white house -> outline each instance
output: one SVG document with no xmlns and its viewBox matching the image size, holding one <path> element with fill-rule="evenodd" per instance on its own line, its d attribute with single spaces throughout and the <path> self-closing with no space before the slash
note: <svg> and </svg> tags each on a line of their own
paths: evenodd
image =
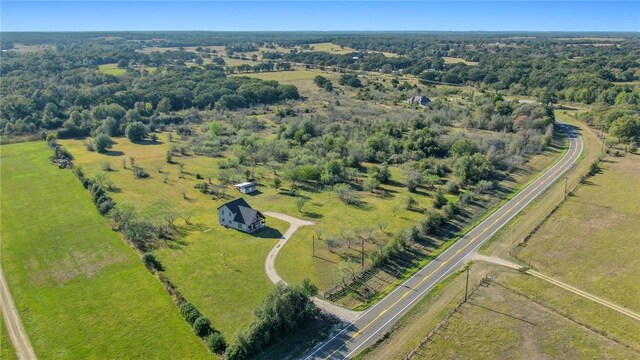
<svg viewBox="0 0 640 360">
<path fill-rule="evenodd" d="M 242 182 L 244 183 L 235 184 L 234 187 L 239 191 L 242 193 L 247 194 L 257 191 L 257 185 L 253 182 Z"/>
<path fill-rule="evenodd" d="M 230 227 L 244 232 L 251 233 L 263 228 L 265 225 L 265 218 L 263 214 L 252 208 L 243 198 L 239 198 L 224 204 L 219 207 L 218 206 L 219 224 L 226 227 Z"/>
</svg>

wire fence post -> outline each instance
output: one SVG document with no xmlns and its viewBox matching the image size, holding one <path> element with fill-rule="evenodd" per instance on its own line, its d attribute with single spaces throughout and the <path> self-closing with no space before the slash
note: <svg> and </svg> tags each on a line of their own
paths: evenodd
<svg viewBox="0 0 640 360">
<path fill-rule="evenodd" d="M 470 265 L 467 265 L 466 268 L 466 279 L 465 292 L 464 301 L 466 304 L 468 297 L 468 293 L 469 277 L 469 273 Z"/>
</svg>

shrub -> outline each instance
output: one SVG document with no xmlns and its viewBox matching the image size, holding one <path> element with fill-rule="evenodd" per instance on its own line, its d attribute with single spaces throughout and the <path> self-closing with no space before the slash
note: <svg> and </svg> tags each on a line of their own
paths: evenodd
<svg viewBox="0 0 640 360">
<path fill-rule="evenodd" d="M 431 210 L 426 217 L 421 223 L 423 233 L 428 234 L 438 230 L 444 223 L 446 219 L 440 212 Z"/>
<path fill-rule="evenodd" d="M 147 252 L 143 254 L 143 261 L 146 267 L 150 269 L 154 269 L 158 270 L 160 269 L 160 265 L 154 254 L 149 252 Z"/>
<path fill-rule="evenodd" d="M 146 178 L 150 176 L 149 175 L 143 168 L 137 166 L 133 166 L 133 171 L 135 178 L 140 179 Z"/>
<path fill-rule="evenodd" d="M 590 165 L 589 175 L 592 176 L 598 173 L 599 169 L 599 162 L 598 160 L 594 162 Z"/>
<path fill-rule="evenodd" d="M 89 139 L 84 142 L 84 145 L 87 151 L 93 152 L 96 151 L 95 144 L 94 142 Z"/>
<path fill-rule="evenodd" d="M 104 215 L 108 213 L 115 205 L 115 204 L 111 199 L 107 197 L 103 197 L 97 204 L 97 208 L 102 215 Z"/>
<path fill-rule="evenodd" d="M 74 167 L 73 170 L 72 170 L 74 174 L 78 179 L 82 180 L 86 177 L 85 176 L 84 172 L 81 166 L 78 166 Z"/>
<path fill-rule="evenodd" d="M 201 316 L 197 318 L 193 324 L 193 328 L 195 333 L 200 337 L 204 337 L 208 336 L 211 332 L 211 327 L 210 320 L 205 317 Z"/>
<path fill-rule="evenodd" d="M 380 187 L 380 181 L 374 178 L 370 178 L 365 180 L 363 186 L 366 191 L 372 192 Z"/>
<path fill-rule="evenodd" d="M 125 238 L 132 242 L 135 247 L 142 251 L 146 251 L 148 242 L 155 240 L 159 229 L 150 222 L 138 219 L 134 219 L 127 224 L 122 230 L 122 231 L 125 236 Z"/>
<path fill-rule="evenodd" d="M 111 165 L 109 161 L 106 161 L 101 163 L 101 169 L 104 171 L 110 171 L 112 170 Z"/>
<path fill-rule="evenodd" d="M 73 160 L 74 159 L 72 154 L 65 148 L 61 146 L 60 146 L 56 148 L 56 157 L 59 159 Z"/>
<path fill-rule="evenodd" d="M 448 193 L 454 195 L 455 195 L 459 194 L 460 190 L 458 183 L 454 181 L 448 181 L 446 184 L 446 188 Z"/>
<path fill-rule="evenodd" d="M 336 193 L 341 201 L 345 202 L 343 203 L 351 204 L 355 202 L 355 196 L 353 191 L 349 185 L 347 184 L 338 184 L 333 187 L 333 189 Z"/>
<path fill-rule="evenodd" d="M 166 162 L 170 164 L 173 163 L 173 151 L 170 149 L 168 149 L 166 155 Z"/>
<path fill-rule="evenodd" d="M 218 332 L 213 332 L 209 337 L 207 341 L 208 346 L 210 350 L 214 353 L 220 354 L 224 352 L 226 350 L 227 346 L 226 342 L 222 334 Z"/>
<path fill-rule="evenodd" d="M 476 186 L 476 189 L 478 193 L 484 193 L 490 190 L 494 187 L 494 183 L 492 181 L 486 180 L 480 180 Z"/>
<path fill-rule="evenodd" d="M 472 192 L 466 192 L 462 194 L 461 193 L 459 200 L 460 205 L 464 205 L 468 204 L 472 201 L 474 200 L 474 193 Z"/>
<path fill-rule="evenodd" d="M 47 133 L 47 134 L 45 139 L 50 148 L 54 148 L 58 145 L 57 142 L 57 134 L 53 133 Z"/>
<path fill-rule="evenodd" d="M 454 203 L 448 203 L 443 209 L 443 213 L 445 217 L 445 218 L 449 218 L 453 216 L 459 211 L 459 207 Z"/>
<path fill-rule="evenodd" d="M 411 210 L 415 208 L 418 204 L 418 202 L 413 196 L 409 195 L 406 200 L 406 204 L 405 207 L 407 210 Z"/>
<path fill-rule="evenodd" d="M 434 200 L 433 204 L 435 206 L 433 207 L 440 208 L 446 204 L 447 204 L 448 200 L 447 199 L 442 192 L 443 191 L 437 190 L 434 196 Z"/>
<path fill-rule="evenodd" d="M 189 302 L 185 300 L 181 303 L 180 308 L 180 313 L 183 318 L 191 325 L 193 325 L 196 320 L 197 319 L 201 317 L 201 315 L 194 305 Z"/>
</svg>

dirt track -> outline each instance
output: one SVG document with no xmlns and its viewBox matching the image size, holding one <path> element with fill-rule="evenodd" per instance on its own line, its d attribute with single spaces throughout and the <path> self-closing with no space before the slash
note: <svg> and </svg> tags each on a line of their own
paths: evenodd
<svg viewBox="0 0 640 360">
<path fill-rule="evenodd" d="M 33 359 L 37 359 L 27 334 L 22 324 L 16 307 L 6 282 L 4 274 L 0 267 L 0 285 L 1 307 L 5 323 L 9 337 L 14 346 L 18 358 L 22 360 Z"/>
</svg>

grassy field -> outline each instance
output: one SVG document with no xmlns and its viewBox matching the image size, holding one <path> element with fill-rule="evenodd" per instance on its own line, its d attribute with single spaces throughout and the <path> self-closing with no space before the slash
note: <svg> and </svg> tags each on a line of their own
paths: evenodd
<svg viewBox="0 0 640 360">
<path fill-rule="evenodd" d="M 557 183 L 542 194 L 504 227 L 488 242 L 480 250 L 481 252 L 507 258 L 511 258 L 518 244 L 522 242 L 525 237 L 535 229 L 562 200 L 564 196 L 564 184 Z M 565 174 L 568 188 L 572 189 L 579 183 L 580 177 L 588 171 L 591 163 L 598 158 L 601 148 L 601 144 L 596 133 L 585 125 L 579 122 L 572 117 L 575 111 L 556 111 L 556 117 L 577 127 L 583 140 L 584 150 L 579 162 Z"/>
<path fill-rule="evenodd" d="M 421 349 L 415 359 L 516 359 L 523 358 L 536 359 L 553 358 L 576 359 L 598 358 L 611 359 L 629 359 L 639 356 L 636 352 L 564 317 L 556 312 L 498 285 L 494 284 L 486 287 L 482 285 L 470 299 L 448 322 L 447 326 L 439 332 L 425 348 Z"/>
<path fill-rule="evenodd" d="M 297 69 L 292 71 L 282 71 L 258 73 L 236 74 L 231 76 L 245 76 L 262 79 L 263 80 L 274 80 L 284 84 L 291 84 L 296 85 L 302 95 L 308 97 L 317 96 L 319 92 L 318 88 L 313 81 L 316 76 L 320 75 L 325 77 L 332 81 L 335 87 L 337 86 L 338 76 L 334 73 L 327 72 L 316 70 Z"/>
<path fill-rule="evenodd" d="M 126 73 L 126 69 L 120 68 L 115 64 L 101 64 L 103 65 L 99 65 L 99 68 L 97 72 L 101 74 L 118 76 L 122 75 Z"/>
<path fill-rule="evenodd" d="M 608 157 L 602 162 L 600 174 L 588 179 L 533 236 L 517 257 L 526 261 L 536 268 L 548 275 L 640 313 L 640 285 L 637 280 L 637 275 L 640 271 L 640 204 L 640 190 L 637 185 L 640 178 L 640 155 L 629 154 L 623 157 Z"/>
<path fill-rule="evenodd" d="M 46 50 L 50 50 L 54 49 L 54 45 L 44 44 L 32 45 L 28 45 L 16 43 L 13 48 L 12 51 L 16 51 L 20 53 L 41 53 L 45 51 Z"/>
<path fill-rule="evenodd" d="M 468 61 L 464 59 L 460 58 L 452 57 L 443 57 L 445 65 L 446 64 L 450 64 L 463 63 L 467 65 L 478 65 L 478 62 Z"/>
<path fill-rule="evenodd" d="M 189 327 L 180 317 L 174 304 L 161 285 L 145 268 L 135 253 L 110 228 L 94 207 L 88 193 L 69 170 L 60 170 L 49 162 L 51 151 L 43 142 L 2 145 L 1 235 L 2 265 L 25 327 L 37 354 L 43 358 L 209 358 L 208 352 Z"/>
<path fill-rule="evenodd" d="M 273 228 L 253 236 L 237 231 L 220 227 L 217 222 L 217 207 L 238 195 L 231 189 L 227 199 L 212 200 L 195 189 L 197 173 L 203 174 L 217 168 L 218 159 L 194 156 L 175 156 L 175 164 L 166 164 L 165 155 L 170 143 L 166 141 L 165 134 L 160 142 L 146 145 L 134 144 L 125 138 L 118 138 L 111 152 L 104 154 L 87 151 L 80 140 L 69 140 L 61 141 L 76 157 L 75 163 L 81 166 L 90 177 L 101 172 L 101 163 L 110 161 L 113 170 L 107 173 L 108 179 L 120 189 L 110 194 L 115 201 L 133 203 L 140 212 L 152 214 L 158 203 L 167 204 L 181 214 L 191 215 L 191 226 L 183 226 L 184 236 L 168 243 L 155 251 L 164 268 L 166 274 L 187 299 L 196 305 L 200 311 L 209 317 L 214 327 L 230 337 L 249 324 L 253 316 L 253 310 L 270 290 L 271 285 L 264 270 L 264 262 L 267 254 L 288 227 L 287 223 L 271 218 L 267 218 L 267 225 Z M 150 178 L 142 180 L 135 179 L 130 169 L 122 169 L 122 159 L 129 163 L 129 157 L 134 157 L 136 164 L 151 173 Z M 252 206 L 264 211 L 275 209 L 268 201 L 256 201 L 262 195 L 245 197 Z M 179 178 L 178 162 L 184 164 L 185 178 Z M 223 265 L 221 252 L 225 252 L 228 268 Z M 168 177 L 167 183 L 163 182 L 163 174 L 158 173 L 159 167 Z"/>
<path fill-rule="evenodd" d="M 4 317 L 2 313 L 0 313 L 0 359 L 7 360 L 17 360 L 17 355 L 8 335 L 6 327 L 4 321 Z"/>
<path fill-rule="evenodd" d="M 308 45 L 313 47 L 313 51 L 322 51 L 333 54 L 346 54 L 354 52 L 358 52 L 358 50 L 348 47 L 342 47 L 339 45 L 331 43 L 313 43 Z M 387 57 L 398 57 L 398 54 L 388 52 L 372 51 L 364 51 L 371 53 L 380 53 Z"/>
<path fill-rule="evenodd" d="M 313 47 L 313 51 L 319 51 L 331 53 L 336 54 L 345 54 L 350 53 L 358 51 L 349 47 L 342 47 L 339 45 L 331 43 L 311 43 L 313 44 L 308 44 Z"/>
</svg>

